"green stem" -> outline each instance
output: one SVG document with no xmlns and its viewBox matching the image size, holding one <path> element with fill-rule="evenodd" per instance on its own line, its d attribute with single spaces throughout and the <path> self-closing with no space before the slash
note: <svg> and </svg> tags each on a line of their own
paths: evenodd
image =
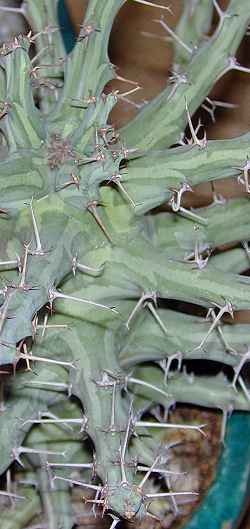
<svg viewBox="0 0 250 529">
<path fill-rule="evenodd" d="M 186 101 L 191 115 L 195 112 L 208 94 L 215 83 L 221 76 L 226 68 L 230 57 L 234 56 L 248 26 L 250 15 L 247 16 L 249 7 L 248 0 L 231 0 L 219 32 L 210 38 L 208 42 L 204 43 L 194 55 L 185 72 L 189 84 L 180 84 L 171 96 L 172 87 L 167 86 L 165 90 L 142 110 L 133 120 L 120 131 L 123 141 L 130 147 L 136 147 L 143 150 L 153 149 L 172 145 L 179 141 L 181 133 L 187 124 Z"/>
</svg>

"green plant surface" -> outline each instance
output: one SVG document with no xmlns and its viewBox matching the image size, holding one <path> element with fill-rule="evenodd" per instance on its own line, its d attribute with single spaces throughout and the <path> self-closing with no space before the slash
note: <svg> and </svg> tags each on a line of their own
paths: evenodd
<svg viewBox="0 0 250 529">
<path fill-rule="evenodd" d="M 250 399 L 245 367 L 249 360 L 249 324 L 234 322 L 239 311 L 250 309 L 249 249 L 249 133 L 239 138 L 221 141 L 202 139 L 192 123 L 192 116 L 208 96 L 212 87 L 228 70 L 240 69 L 247 75 L 248 70 L 237 63 L 235 55 L 250 21 L 248 2 L 232 0 L 224 14 L 219 10 L 218 28 L 208 37 L 215 3 L 210 1 L 184 7 L 173 42 L 175 79 L 124 128 L 117 130 L 110 124 L 110 112 L 121 96 L 118 91 L 107 92 L 106 84 L 118 75 L 108 56 L 109 39 L 114 20 L 125 0 L 90 0 L 74 49 L 67 56 L 59 28 L 57 0 L 26 0 L 21 8 L 33 30 L 5 44 L 0 50 L 1 141 L 0 194 L 0 336 L 1 396 L 0 441 L 3 508 L 3 529 L 23 529 L 30 523 L 40 523 L 51 529 L 71 529 L 78 522 L 75 497 L 79 488 L 83 500 L 101 516 L 109 514 L 113 528 L 121 521 L 137 522 L 151 516 L 163 516 L 172 509 L 178 514 L 178 501 L 191 500 L 198 494 L 196 490 L 180 491 L 155 483 L 154 476 L 164 477 L 169 454 L 166 440 L 168 429 L 191 430 L 197 438 L 205 435 L 205 425 L 161 422 L 152 408 L 159 405 L 166 410 L 176 403 L 219 409 L 223 415 L 221 441 L 225 439 L 227 417 L 233 410 L 250 411 Z M 240 190 L 245 187 L 246 197 L 227 200 L 214 194 L 210 205 L 198 208 L 184 207 L 183 195 L 196 189 L 196 185 L 231 178 L 238 180 Z M 186 124 L 190 128 L 191 138 L 184 138 Z M 228 471 L 226 451 L 221 463 Z M 31 58 L 31 50 L 34 44 L 36 56 Z M 79 513 L 85 513 L 83 501 Z"/>
</svg>

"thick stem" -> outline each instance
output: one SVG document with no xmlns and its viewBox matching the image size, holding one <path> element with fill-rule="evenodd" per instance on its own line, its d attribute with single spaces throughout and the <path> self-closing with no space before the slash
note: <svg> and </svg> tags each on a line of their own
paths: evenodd
<svg viewBox="0 0 250 529">
<path fill-rule="evenodd" d="M 35 33 L 35 42 L 37 57 L 34 61 L 34 68 L 42 66 L 41 71 L 37 70 L 37 75 L 40 98 L 40 106 L 44 112 L 48 112 L 54 105 L 56 101 L 55 97 L 58 87 L 60 87 L 63 79 L 63 62 L 66 57 L 66 53 L 63 42 L 62 35 L 62 31 L 59 26 L 58 15 L 58 6 L 59 0 L 25 0 L 27 7 L 27 17 L 32 28 Z M 43 80 L 48 81 L 47 86 L 43 82 Z"/>
<path fill-rule="evenodd" d="M 91 96 L 98 98 L 101 94 L 107 82 L 116 76 L 108 57 L 108 47 L 110 34 L 114 18 L 125 0 L 109 0 L 104 3 L 97 0 L 90 0 L 86 14 L 75 46 L 68 58 L 65 67 L 65 82 L 62 94 L 59 100 L 55 111 L 51 117 L 52 123 L 62 121 L 62 114 L 69 113 L 70 115 L 71 126 L 67 125 L 67 134 L 70 134 L 82 121 L 84 114 L 87 110 L 75 107 L 77 102 L 85 104 Z"/>
<path fill-rule="evenodd" d="M 192 187 L 205 182 L 211 182 L 225 178 L 240 177 L 242 181 L 238 188 L 244 190 L 248 184 L 243 182 L 243 172 L 250 154 L 249 144 L 250 136 L 248 133 L 240 137 L 228 140 L 212 141 L 208 141 L 207 146 L 201 150 L 197 145 L 176 148 L 166 151 L 158 151 L 150 153 L 146 156 L 129 161 L 125 170 L 121 172 L 126 188 L 136 204 L 135 210 L 137 214 L 142 214 L 163 203 L 182 187 L 183 183 L 188 183 Z"/>
</svg>

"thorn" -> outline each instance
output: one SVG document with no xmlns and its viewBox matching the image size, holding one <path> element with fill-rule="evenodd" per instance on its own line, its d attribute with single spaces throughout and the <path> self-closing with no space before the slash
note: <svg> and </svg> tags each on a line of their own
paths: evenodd
<svg viewBox="0 0 250 529">
<path fill-rule="evenodd" d="M 144 31 L 140 31 L 140 34 L 145 37 L 148 38 L 157 38 L 159 40 L 166 42 L 171 42 L 171 37 L 162 36 L 155 33 Z"/>
<path fill-rule="evenodd" d="M 46 329 L 47 327 L 47 325 L 49 314 L 47 311 L 44 316 L 44 319 L 42 327 L 42 331 L 41 335 L 43 339 L 44 338 Z"/>
<path fill-rule="evenodd" d="M 96 491 L 95 498 L 92 502 L 93 503 L 92 510 L 93 515 L 96 517 L 96 505 L 100 503 L 101 504 L 103 504 L 103 515 L 104 515 L 106 508 L 106 498 L 102 499 L 102 496 L 99 501 L 100 494 L 102 495 L 103 489 L 100 491 Z"/>
<path fill-rule="evenodd" d="M 89 35 L 96 33 L 94 32 L 98 32 L 102 31 L 98 28 L 91 24 L 80 24 L 80 32 L 78 37 L 77 40 L 79 42 L 87 38 L 87 39 L 91 36 Z"/>
<path fill-rule="evenodd" d="M 132 320 L 141 307 L 144 307 L 144 304 L 148 301 L 152 301 L 156 306 L 157 298 L 157 294 L 154 292 L 143 292 L 140 298 L 129 316 L 127 320 L 126 325 L 126 326 L 129 331 L 129 327 Z"/>
<path fill-rule="evenodd" d="M 135 102 L 130 99 L 127 97 L 123 97 L 122 100 L 136 108 L 139 109 L 143 108 L 143 107 L 149 103 L 149 101 L 145 99 L 144 99 L 139 102 Z"/>
<path fill-rule="evenodd" d="M 234 367 L 235 374 L 232 382 L 232 386 L 236 389 L 236 384 L 241 371 L 244 365 L 250 361 L 250 349 L 248 349 L 245 354 L 242 355 L 239 363 L 238 366 Z"/>
<path fill-rule="evenodd" d="M 135 208 L 137 204 L 134 201 L 126 190 L 121 182 L 122 176 L 121 174 L 115 174 L 108 180 L 108 184 L 112 182 L 114 182 L 121 191 L 125 196 L 128 200 L 132 207 Z"/>
<path fill-rule="evenodd" d="M 245 186 L 245 189 L 247 193 L 250 193 L 249 173 L 250 167 L 250 161 L 247 155 L 246 161 L 243 166 L 239 167 L 234 167 L 232 168 L 237 169 L 243 172 L 243 176 L 239 176 L 237 180 L 239 181 L 237 182 Z"/>
<path fill-rule="evenodd" d="M 190 495 L 199 496 L 199 493 L 194 492 L 190 491 L 186 492 L 173 492 L 157 493 L 147 494 L 143 497 L 147 500 L 148 499 L 153 499 L 157 500 L 160 499 L 164 499 L 164 498 L 173 496 Z"/>
<path fill-rule="evenodd" d="M 108 126 L 99 127 L 96 132 L 97 132 L 97 136 L 100 136 L 102 139 L 107 149 L 111 150 L 111 154 L 112 152 L 112 145 L 117 143 L 119 139 L 119 133 L 117 133 L 112 125 Z M 108 139 L 107 134 L 111 135 Z"/>
<path fill-rule="evenodd" d="M 145 421 L 136 421 L 135 424 L 136 429 L 140 427 L 145 428 L 143 427 L 150 428 L 160 428 L 181 429 L 186 429 L 198 431 L 200 433 L 206 438 L 206 434 L 203 432 L 202 427 L 203 429 L 206 425 L 207 424 L 197 425 L 186 425 L 170 423 L 160 423 Z"/>
<path fill-rule="evenodd" d="M 219 17 L 219 23 L 218 27 L 216 31 L 218 33 L 220 30 L 225 18 L 230 18 L 235 15 L 228 14 L 220 8 L 220 7 L 217 0 L 212 0 L 215 8 Z"/>
<path fill-rule="evenodd" d="M 145 475 L 141 481 L 138 486 L 140 490 L 142 488 L 150 476 L 157 463 L 159 462 L 161 456 L 159 455 L 157 455 L 152 464 L 150 468 L 149 467 Z"/>
<path fill-rule="evenodd" d="M 240 375 L 238 378 L 238 381 L 248 402 L 250 402 L 250 392 L 249 392 L 243 379 Z"/>
<path fill-rule="evenodd" d="M 166 327 L 162 321 L 159 315 L 158 315 L 154 305 L 152 303 L 148 302 L 146 304 L 147 307 L 150 311 L 161 328 L 164 334 L 167 335 L 168 335 L 168 332 Z"/>
<path fill-rule="evenodd" d="M 91 274 L 89 275 L 95 274 L 99 275 L 100 274 L 103 272 L 104 268 L 104 264 L 99 267 L 100 268 L 95 268 L 79 263 L 77 259 L 77 256 L 76 256 L 72 258 L 72 270 L 74 277 L 76 273 L 76 270 L 78 270 L 84 273 Z"/>
<path fill-rule="evenodd" d="M 34 211 L 33 204 L 33 196 L 29 204 L 27 204 L 30 208 L 32 220 L 33 229 L 35 238 L 36 248 L 36 249 L 31 251 L 32 255 L 44 255 L 49 252 L 42 249 L 42 246 L 39 231 L 37 222 Z"/>
<path fill-rule="evenodd" d="M 190 185 L 186 182 L 183 182 L 183 183 L 180 188 L 181 189 L 172 189 L 173 193 L 173 194 L 170 200 L 169 201 L 169 205 L 170 203 L 172 209 L 174 212 L 178 212 L 180 209 L 181 205 L 182 195 L 186 192 L 193 192 L 193 190 Z"/>
<path fill-rule="evenodd" d="M 70 430 L 74 430 L 73 429 L 70 425 L 71 424 L 81 424 L 81 428 L 80 432 L 84 432 L 87 421 L 87 418 L 85 417 L 81 419 L 74 418 L 76 419 L 71 418 L 67 419 L 58 419 L 60 418 L 52 419 L 29 419 L 22 423 L 22 426 L 26 424 L 26 423 L 39 424 L 65 424 Z"/>
<path fill-rule="evenodd" d="M 13 494 L 11 493 L 12 487 L 11 471 L 10 468 L 9 468 L 6 473 L 6 489 L 8 493 Z M 10 497 L 10 502 L 12 506 L 16 503 L 15 502 L 13 497 Z"/>
<path fill-rule="evenodd" d="M 30 64 L 33 65 L 37 60 L 39 58 L 43 55 L 44 52 L 49 50 L 49 46 L 46 46 L 38 52 L 30 61 Z"/>
<path fill-rule="evenodd" d="M 37 324 L 36 327 L 38 329 L 43 329 L 42 337 L 44 334 L 46 329 L 55 329 L 59 328 L 64 329 L 68 329 L 69 327 L 69 325 L 67 324 L 47 324 L 45 327 L 44 324 Z"/>
<path fill-rule="evenodd" d="M 247 256 L 250 262 L 250 250 L 249 246 L 248 241 L 242 241 L 242 245 L 244 249 L 246 252 Z"/>
<path fill-rule="evenodd" d="M 142 87 L 140 86 L 136 86 L 138 87 L 132 88 L 132 89 L 120 94 L 118 91 L 117 95 L 117 99 L 121 99 L 121 100 L 134 93 L 137 92 L 137 91 L 142 89 Z"/>
<path fill-rule="evenodd" d="M 226 312 L 227 313 L 233 318 L 234 318 L 233 309 L 231 302 L 228 301 L 221 307 L 217 315 L 214 319 L 213 322 L 204 338 L 203 338 L 201 342 L 194 350 L 202 349 L 202 348 L 210 335 L 218 324 L 220 320 L 223 316 Z M 208 311 L 206 319 L 208 319 L 209 316 L 214 313 L 213 309 L 211 307 Z"/>
<path fill-rule="evenodd" d="M 220 75 L 220 77 L 221 77 L 231 70 L 234 70 L 250 74 L 250 68 L 242 66 L 238 63 L 236 58 L 234 57 L 229 57 L 228 60 L 228 64 Z"/>
<path fill-rule="evenodd" d="M 110 424 L 108 430 L 108 431 L 113 432 L 117 431 L 116 430 L 115 421 L 115 407 L 116 389 L 116 380 L 113 384 L 112 396 L 111 409 L 111 417 Z"/>
<path fill-rule="evenodd" d="M 20 7 L 14 7 L 4 6 L 0 6 L 0 11 L 8 12 L 11 13 L 11 12 L 15 13 L 19 13 L 23 15 L 24 16 L 26 16 L 26 7 L 27 7 L 25 2 L 23 2 Z"/>
<path fill-rule="evenodd" d="M 52 477 L 53 481 L 57 480 L 61 480 L 62 481 L 67 482 L 73 485 L 77 485 L 84 488 L 89 488 L 89 489 L 98 491 L 98 492 L 102 490 L 102 488 L 103 487 L 90 484 L 87 484 L 83 482 L 71 479 L 65 478 L 56 475 Z"/>
<path fill-rule="evenodd" d="M 133 85 L 137 87 L 138 86 L 138 82 L 128 79 L 119 75 L 116 75 L 116 79 L 120 81 L 125 82 L 129 84 Z"/>
<path fill-rule="evenodd" d="M 195 247 L 194 252 L 191 253 L 191 254 L 184 258 L 184 261 L 193 264 L 197 265 L 197 268 L 200 270 L 204 269 L 207 265 L 209 259 L 212 253 L 212 251 L 207 244 L 201 244 L 199 240 L 195 240 Z M 206 251 L 207 256 L 205 257 L 204 258 L 202 254 Z"/>
<path fill-rule="evenodd" d="M 169 374 L 172 362 L 175 360 L 179 361 L 178 362 L 177 369 L 178 373 L 181 369 L 183 357 L 183 355 L 181 352 L 177 352 L 176 354 L 169 355 L 168 357 L 160 361 L 159 362 L 160 367 L 163 369 L 164 373 L 164 383 L 167 385 Z"/>
<path fill-rule="evenodd" d="M 105 235 L 109 241 L 111 243 L 112 243 L 112 239 L 108 232 L 99 215 L 97 211 L 97 207 L 98 203 L 97 201 L 93 201 L 87 205 L 87 209 L 93 216 L 95 220 Z"/>
<path fill-rule="evenodd" d="M 6 488 L 8 493 L 11 493 L 12 486 L 11 473 L 10 468 L 9 468 L 6 473 Z M 11 502 L 12 506 L 14 504 L 14 500 L 12 499 L 11 498 Z"/>
<path fill-rule="evenodd" d="M 119 518 L 112 514 L 109 514 L 109 515 L 112 519 L 113 521 L 109 529 L 115 529 L 115 528 L 119 523 L 121 520 Z M 139 0 L 134 0 L 137 1 Z"/>
<path fill-rule="evenodd" d="M 85 298 L 80 298 L 62 293 L 51 287 L 48 292 L 48 295 L 50 303 L 53 303 L 54 300 L 58 298 L 73 301 L 80 302 L 86 304 L 92 305 L 98 308 L 108 310 L 115 313 L 116 314 L 118 314 L 118 312 L 114 307 L 110 307 L 93 301 L 84 299 Z"/>
<path fill-rule="evenodd" d="M 100 500 L 96 499 L 92 500 L 87 498 L 83 496 L 82 495 L 82 500 L 83 500 L 85 504 L 90 503 L 94 504 L 95 505 L 103 505 L 105 502 L 105 500 Z M 93 507 L 92 510 L 93 512 Z"/>
<path fill-rule="evenodd" d="M 163 411 L 162 408 L 159 404 L 150 409 L 150 412 L 151 414 L 157 421 L 162 422 L 164 423 L 168 421 L 169 413 L 169 408 L 175 404 L 175 403 L 174 399 L 172 402 L 168 403 L 168 405 L 167 406 L 163 406 Z"/>
<path fill-rule="evenodd" d="M 55 468 L 54 467 L 59 468 L 63 467 L 68 468 L 87 469 L 88 469 L 92 470 L 93 466 L 93 463 L 82 463 L 84 464 L 78 463 L 56 463 L 50 462 L 52 463 L 47 462 L 47 466 Z"/>
<path fill-rule="evenodd" d="M 26 497 L 11 493 L 7 491 L 0 490 L 0 496 L 6 496 L 11 499 L 18 499 L 23 500 L 27 499 Z"/>
<path fill-rule="evenodd" d="M 143 466 L 142 465 L 138 465 L 137 467 L 137 471 L 142 472 L 148 472 L 150 469 L 151 473 L 158 473 L 163 475 L 167 475 L 166 474 L 177 476 L 175 475 L 185 475 L 188 473 L 186 472 L 181 472 L 168 470 L 159 468 Z"/>
<path fill-rule="evenodd" d="M 202 139 L 198 139 L 197 134 L 197 130 L 194 129 L 189 111 L 186 96 L 185 98 L 185 105 L 188 121 L 189 126 L 193 142 L 193 145 L 198 145 L 198 147 L 202 149 L 207 147 L 208 142 L 207 141 L 206 132 L 204 132 L 204 135 Z M 201 124 L 199 124 L 198 129 L 200 125 Z"/>
<path fill-rule="evenodd" d="M 171 36 L 173 40 L 174 40 L 182 47 L 191 55 L 193 54 L 194 49 L 190 48 L 187 44 L 183 42 L 181 38 L 172 30 L 162 17 L 161 18 L 160 20 L 154 20 L 154 22 L 159 23 Z"/>
<path fill-rule="evenodd" d="M 230 109 L 238 108 L 239 105 L 231 103 L 229 103 L 217 100 L 212 100 L 208 97 L 206 97 L 205 101 L 206 101 L 209 103 L 210 107 L 208 106 L 204 103 L 201 105 L 204 110 L 206 110 L 211 117 L 212 122 L 214 123 L 216 122 L 215 115 L 215 111 L 217 107 L 223 108 Z"/>
<path fill-rule="evenodd" d="M 2 306 L 1 305 L 0 316 L 0 334 L 1 334 L 5 323 L 8 318 L 8 307 L 11 300 L 11 298 L 13 294 L 13 292 L 8 292 L 6 296 L 6 298 Z"/>
<path fill-rule="evenodd" d="M 173 506 L 173 510 L 176 517 L 179 513 L 179 510 L 176 499 L 172 490 L 171 481 L 168 475 L 166 478 L 166 482 L 169 492 L 171 492 L 171 501 Z"/>
<path fill-rule="evenodd" d="M 141 151 L 137 148 L 127 148 L 123 145 L 122 144 L 121 151 L 120 149 L 119 154 L 121 154 L 125 160 L 128 159 L 129 159 L 130 154 L 135 154 L 135 153 L 139 154 L 140 152 Z M 113 152 L 114 154 L 114 151 Z"/>
<path fill-rule="evenodd" d="M 151 292 L 147 292 L 143 293 L 141 297 L 132 311 L 126 323 L 126 326 L 129 331 L 129 326 L 131 322 L 135 315 L 141 307 L 147 307 L 152 314 L 155 319 L 160 326 L 163 331 L 165 335 L 169 335 L 166 327 L 157 313 L 155 309 L 156 306 L 157 308 L 157 293 L 153 291 Z"/>
<path fill-rule="evenodd" d="M 66 59 L 62 58 L 60 58 L 57 63 L 51 64 L 40 64 L 37 66 L 33 67 L 30 71 L 30 75 L 34 77 L 35 79 L 39 76 L 37 76 L 37 72 L 43 68 L 51 68 L 56 69 L 54 68 L 61 66 L 64 62 L 65 64 Z M 37 59 L 37 58 L 39 54 L 37 54 L 35 58 Z M 44 49 L 40 51 L 43 53 L 44 51 Z M 47 48 L 48 50 L 48 47 Z"/>
<path fill-rule="evenodd" d="M 27 286 L 25 283 L 27 268 L 27 263 L 29 251 L 29 249 L 31 242 L 27 243 L 29 244 L 24 244 L 25 252 L 24 256 L 24 260 L 22 268 L 20 284 L 19 283 L 19 288 L 26 290 Z"/>
<path fill-rule="evenodd" d="M 173 84 L 172 90 L 171 90 L 169 95 L 168 96 L 167 101 L 169 101 L 174 95 L 180 84 L 189 84 L 188 78 L 187 77 L 185 73 L 173 72 L 172 73 L 168 80 L 170 84 Z"/>
<path fill-rule="evenodd" d="M 216 329 L 226 350 L 227 352 L 235 355 L 238 352 L 231 346 L 230 346 L 226 339 L 224 335 L 221 327 L 219 321 L 216 328 Z M 215 321 L 216 317 L 216 315 L 213 309 L 211 309 L 210 314 L 212 318 L 213 321 Z"/>
<path fill-rule="evenodd" d="M 227 202 L 227 199 L 225 197 L 218 193 L 213 192 L 213 202 L 207 207 L 212 207 L 216 205 L 220 205 L 224 206 Z"/>
<path fill-rule="evenodd" d="M 72 101 L 71 106 L 74 107 L 79 108 L 83 108 L 87 109 L 90 104 L 96 106 L 97 100 L 96 96 L 91 96 L 89 97 L 84 99 L 78 98 L 72 98 L 71 101 Z"/>
<path fill-rule="evenodd" d="M 20 348 L 23 347 L 24 354 L 26 355 L 26 360 L 25 358 L 26 364 L 26 371 L 32 371 L 32 367 L 31 369 L 30 364 L 28 357 L 27 359 L 28 351 L 27 346 L 24 340 L 23 340 L 20 345 Z M 32 356 L 32 351 L 30 351 L 30 355 Z"/>
<path fill-rule="evenodd" d="M 39 36 L 43 35 L 47 35 L 48 37 L 48 41 L 49 45 L 52 45 L 52 37 L 51 39 L 52 34 L 58 31 L 61 31 L 61 28 L 58 26 L 47 25 L 47 26 L 43 28 L 43 30 L 37 33 L 33 36 L 31 36 L 31 32 L 28 34 L 30 35 L 29 39 L 31 43 L 35 42 L 35 41 Z"/>
<path fill-rule="evenodd" d="M 21 447 L 12 449 L 12 452 L 14 460 L 16 460 L 24 469 L 24 465 L 20 459 L 20 455 L 23 454 L 29 454 L 48 455 L 59 455 L 65 457 L 65 452 L 54 451 L 44 450 L 34 449 L 26 447 L 21 446 Z"/>
<path fill-rule="evenodd" d="M 138 3 L 143 4 L 150 7 L 159 8 L 165 10 L 166 10 L 172 14 L 173 16 L 173 13 L 170 7 L 153 3 L 153 2 L 146 0 L 133 0 Z"/>
<path fill-rule="evenodd" d="M 36 489 L 38 489 L 39 486 L 37 481 L 34 479 L 16 479 L 17 484 L 29 485 L 35 488 Z"/>
<path fill-rule="evenodd" d="M 80 177 L 76 175 L 72 172 L 71 173 L 71 178 L 68 182 L 64 183 L 61 187 L 57 187 L 56 190 L 57 191 L 61 191 L 67 188 L 72 185 L 75 185 L 78 190 L 80 190 Z"/>
<path fill-rule="evenodd" d="M 61 388 L 66 390 L 68 394 L 69 398 L 71 396 L 72 392 L 72 384 L 61 383 L 57 383 L 44 381 L 39 381 L 39 380 L 37 381 L 30 381 L 24 384 L 24 386 L 36 385 L 38 386 L 42 385 L 43 386 L 48 386 L 54 388 Z M 33 356 L 32 357 L 33 359 Z"/>
<path fill-rule="evenodd" d="M 30 423 L 33 424 L 61 424 L 66 426 L 69 430 L 73 431 L 73 428 L 69 425 L 72 424 L 82 424 L 84 420 L 84 419 L 76 419 L 71 418 L 67 419 L 68 418 L 63 419 L 57 418 L 53 418 L 51 419 L 28 419 L 23 422 L 21 426 L 23 426 Z"/>
<path fill-rule="evenodd" d="M 171 396 L 171 395 L 154 385 L 139 379 L 133 377 L 127 376 L 126 379 L 126 383 L 129 383 L 141 385 L 145 387 L 147 387 L 163 395 L 167 398 L 169 399 Z"/>
<path fill-rule="evenodd" d="M 125 457 L 129 439 L 131 426 L 133 425 L 132 404 L 132 402 L 131 402 L 129 411 L 129 415 L 126 430 L 123 445 L 121 449 L 120 447 L 120 459 L 121 477 L 121 481 L 120 486 L 121 486 L 128 483 L 126 475 L 125 466 Z"/>
<path fill-rule="evenodd" d="M 227 419 L 229 418 L 233 411 L 233 405 L 231 404 L 230 403 L 226 409 L 224 407 L 222 410 L 222 419 L 221 428 L 220 441 L 224 446 L 225 437 L 226 433 Z"/>
<path fill-rule="evenodd" d="M 35 356 L 33 354 L 19 353 L 18 357 L 18 361 L 20 359 L 28 360 L 37 361 L 54 364 L 59 365 L 61 365 L 65 367 L 69 367 L 75 369 L 76 369 L 76 367 L 74 363 L 72 362 L 63 361 L 51 359 L 43 357 Z"/>
<path fill-rule="evenodd" d="M 192 209 L 185 209 L 184 207 L 180 207 L 177 213 L 184 217 L 185 218 L 192 220 L 192 221 L 202 225 L 207 226 L 208 224 L 208 219 L 200 216 L 195 213 L 194 212 Z"/>
</svg>

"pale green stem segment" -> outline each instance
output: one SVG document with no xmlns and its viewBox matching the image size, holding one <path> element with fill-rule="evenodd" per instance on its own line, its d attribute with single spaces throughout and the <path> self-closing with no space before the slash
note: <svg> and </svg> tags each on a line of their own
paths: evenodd
<svg viewBox="0 0 250 529">
<path fill-rule="evenodd" d="M 64 394 L 52 390 L 54 388 L 45 390 L 41 387 L 36 387 L 32 386 L 33 379 L 38 382 L 40 378 L 49 382 L 54 382 L 63 379 L 67 380 L 67 372 L 62 368 L 57 366 L 52 369 L 46 367 L 36 368 L 37 375 L 29 372 L 18 376 L 18 385 L 14 376 L 10 382 L 6 381 L 6 389 L 9 393 L 9 397 L 4 410 L 0 417 L 1 432 L 0 439 L 1 452 L 2 454 L 0 471 L 1 475 L 10 465 L 14 459 L 14 450 L 18 448 L 22 444 L 26 434 L 30 428 L 29 424 L 23 425 L 23 422 L 31 417 L 37 418 L 41 412 L 45 413 L 51 405 L 64 400 Z M 28 385 L 30 380 L 31 386 Z"/>
<path fill-rule="evenodd" d="M 133 390 L 136 395 L 146 398 L 150 402 L 159 402 L 167 408 L 176 402 L 181 403 L 189 402 L 194 405 L 225 410 L 230 408 L 231 405 L 233 409 L 244 411 L 250 411 L 250 400 L 247 399 L 242 390 L 236 392 L 226 377 L 221 373 L 216 376 L 200 376 L 192 374 L 178 373 L 174 373 L 165 384 L 163 373 L 159 368 L 150 366 L 148 367 L 139 367 L 136 371 L 136 375 L 146 382 L 150 381 L 157 385 L 160 389 L 167 388 L 171 396 L 168 400 L 164 396 L 156 397 L 153 391 L 148 386 L 138 386 L 134 385 Z"/>
<path fill-rule="evenodd" d="M 207 146 L 201 150 L 198 145 L 182 146 L 166 151 L 162 150 L 156 151 L 128 162 L 126 169 L 121 170 L 121 175 L 127 190 L 135 204 L 134 212 L 140 215 L 161 204 L 173 197 L 176 201 L 178 192 L 188 183 L 189 191 L 194 190 L 194 186 L 206 182 L 214 182 L 223 178 L 239 177 L 239 190 L 248 190 L 248 180 L 243 178 L 244 168 L 247 169 L 247 161 L 250 154 L 249 143 L 250 137 L 248 133 L 240 137 L 228 140 L 214 141 L 208 141 Z"/>
<path fill-rule="evenodd" d="M 119 357 L 122 367 L 126 369 L 130 369 L 134 366 L 144 362 L 148 362 L 179 358 L 185 360 L 203 360 L 219 362 L 234 367 L 238 365 L 242 357 L 246 353 L 249 334 L 249 325 L 245 324 L 241 324 L 233 325 L 220 322 L 220 323 L 209 336 L 202 350 L 198 347 L 202 340 L 207 334 L 212 324 L 212 318 L 206 319 L 200 317 L 176 312 L 172 310 L 168 310 L 158 309 L 158 314 L 162 321 L 168 327 L 168 336 L 164 335 L 160 327 L 154 319 L 149 317 L 148 311 L 142 311 L 137 317 L 136 321 L 131 329 L 130 333 L 125 336 L 123 345 L 119 351 Z M 117 348 L 119 347 L 120 333 L 117 333 Z"/>
<path fill-rule="evenodd" d="M 67 134 L 71 133 L 80 124 L 89 105 L 91 97 L 98 99 L 102 93 L 106 83 L 116 75 L 113 67 L 108 58 L 108 46 L 110 34 L 114 19 L 125 0 L 108 0 L 104 3 L 94 0 L 90 0 L 88 4 L 86 15 L 82 24 L 80 30 L 76 45 L 71 53 L 68 57 L 65 66 L 65 81 L 62 93 L 60 97 L 57 105 L 50 119 L 51 122 L 62 122 L 62 114 L 66 113 L 70 113 L 72 125 L 67 127 Z"/>
<path fill-rule="evenodd" d="M 1 61 L 5 74 L 5 93 L 3 105 L 5 105 L 5 115 L 3 115 L 1 125 L 7 141 L 10 153 L 20 148 L 35 148 L 41 145 L 42 140 L 44 137 L 44 127 L 40 117 L 40 113 L 35 105 L 32 91 L 31 78 L 31 64 L 28 53 L 31 41 L 29 37 L 19 36 L 16 40 L 9 44 L 9 48 L 3 48 Z"/>
<path fill-rule="evenodd" d="M 59 0 L 26 0 L 26 6 L 27 18 L 35 34 L 36 58 L 33 59 L 31 68 L 34 82 L 38 88 L 40 99 L 40 105 L 43 112 L 48 113 L 50 109 L 54 106 L 58 97 L 63 84 L 64 61 L 66 60 L 66 54 L 61 32 L 58 22 L 58 6 Z"/>
<path fill-rule="evenodd" d="M 183 10 L 179 21 L 175 30 L 176 35 L 187 45 L 192 48 L 199 46 L 201 42 L 205 40 L 207 32 L 209 31 L 212 19 L 213 11 L 213 0 L 201 0 L 198 2 L 189 3 L 183 2 Z M 173 62 L 174 68 L 179 71 L 185 69 L 190 59 L 190 54 L 179 44 L 175 40 L 173 43 L 175 53 Z"/>
</svg>

